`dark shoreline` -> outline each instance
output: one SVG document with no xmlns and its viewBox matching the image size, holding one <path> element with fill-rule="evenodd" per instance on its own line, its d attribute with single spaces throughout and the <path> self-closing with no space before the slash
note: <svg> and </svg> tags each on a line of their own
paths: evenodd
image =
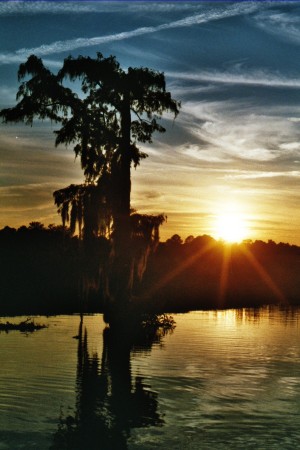
<svg viewBox="0 0 300 450">
<path fill-rule="evenodd" d="M 171 308 L 167 310 L 155 309 L 152 307 L 144 310 L 144 313 L 155 314 L 159 315 L 166 314 L 185 314 L 195 312 L 203 312 L 212 311 L 214 312 L 232 310 L 241 310 L 258 311 L 264 309 L 278 309 L 284 311 L 292 311 L 300 308 L 300 304 L 290 304 L 268 303 L 264 303 L 262 304 L 258 304 L 230 305 L 219 308 L 206 306 L 204 307 L 185 309 L 175 308 Z M 86 311 L 84 313 L 74 310 L 71 311 L 67 310 L 49 310 L 45 311 L 39 310 L 31 311 L 27 310 L 9 311 L 0 310 L 0 318 L 29 317 L 27 318 L 50 317 L 70 315 L 79 316 L 81 315 L 86 316 L 101 314 L 106 314 L 102 309 Z"/>
<path fill-rule="evenodd" d="M 297 307 L 300 303 L 300 247 L 283 243 L 252 241 L 229 245 L 215 240 L 207 235 L 190 238 L 183 243 L 179 236 L 175 235 L 171 239 L 159 244 L 155 252 L 150 255 L 142 281 L 134 286 L 133 303 L 139 310 L 152 313 L 180 313 L 197 310 L 218 310 L 236 308 L 258 308 L 268 305 L 281 305 L 288 307 Z M 103 313 L 105 308 L 101 279 L 97 278 L 99 268 L 108 264 L 106 239 L 95 239 L 92 253 L 87 256 L 81 241 L 77 238 L 68 236 L 62 228 L 54 229 L 29 229 L 25 227 L 18 230 L 7 228 L 0 230 L 0 314 L 9 316 L 41 314 L 48 315 L 81 313 Z M 83 284 L 88 278 L 88 286 Z"/>
</svg>

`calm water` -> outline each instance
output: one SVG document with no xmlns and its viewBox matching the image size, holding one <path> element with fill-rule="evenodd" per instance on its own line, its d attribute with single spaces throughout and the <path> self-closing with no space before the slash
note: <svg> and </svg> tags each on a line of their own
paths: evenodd
<svg viewBox="0 0 300 450">
<path fill-rule="evenodd" d="M 0 334 L 1 359 L 0 374 L 0 449 L 73 449 L 124 449 L 141 450 L 158 448 L 167 449 L 300 449 L 300 309 L 292 312 L 265 309 L 260 311 L 234 310 L 215 312 L 203 312 L 175 315 L 176 327 L 174 332 L 167 335 L 132 343 L 123 338 L 117 341 L 106 331 L 101 315 L 85 316 L 81 329 L 79 316 L 38 317 L 35 321 L 48 324 L 48 328 L 27 335 L 15 331 Z"/>
</svg>

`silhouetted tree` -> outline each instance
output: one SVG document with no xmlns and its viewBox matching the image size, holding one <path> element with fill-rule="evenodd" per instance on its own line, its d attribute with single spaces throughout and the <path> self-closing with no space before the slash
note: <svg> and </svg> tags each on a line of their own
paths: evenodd
<svg viewBox="0 0 300 450">
<path fill-rule="evenodd" d="M 178 234 L 174 234 L 171 238 L 167 239 L 166 243 L 169 245 L 171 245 L 178 246 L 182 244 L 183 242 L 181 238 Z"/>
<path fill-rule="evenodd" d="M 194 238 L 194 237 L 193 235 L 189 235 L 185 240 L 184 242 L 185 244 L 189 244 L 193 242 Z"/>
<path fill-rule="evenodd" d="M 56 203 L 62 216 L 64 226 L 70 218 L 72 232 L 77 222 L 80 232 L 83 224 L 84 236 L 109 233 L 113 225 L 109 291 L 110 298 L 117 304 L 127 304 L 131 296 L 134 265 L 132 243 L 132 224 L 138 220 L 131 220 L 130 207 L 131 179 L 131 168 L 132 164 L 136 167 L 147 155 L 139 150 L 137 143 L 151 142 L 153 132 L 166 130 L 157 122 L 164 112 L 169 111 L 176 116 L 179 111 L 179 105 L 166 90 L 164 74 L 145 68 L 130 68 L 126 71 L 122 69 L 114 57 L 104 58 L 100 52 L 95 59 L 89 57 L 67 58 L 57 76 L 50 72 L 36 56 L 31 55 L 25 63 L 20 65 L 18 76 L 21 83 L 17 95 L 18 104 L 13 108 L 2 110 L 0 114 L 5 122 L 15 122 L 22 121 L 31 125 L 35 117 L 41 119 L 47 118 L 60 124 L 60 129 L 56 132 L 56 145 L 74 143 L 75 154 L 80 157 L 85 177 L 85 184 L 77 186 L 70 186 L 54 193 Z M 158 226 L 162 223 L 162 216 L 139 216 L 138 224 L 144 238 L 149 234 L 149 225 L 153 232 L 150 237 L 156 239 Z M 81 80 L 82 96 L 78 95 L 62 83 L 67 77 L 72 81 Z M 146 228 L 142 229 L 144 223 Z"/>
<path fill-rule="evenodd" d="M 45 229 L 44 224 L 41 224 L 43 223 L 36 221 L 32 221 L 34 222 L 30 222 L 29 226 L 29 230 L 32 230 L 41 231 Z"/>
</svg>

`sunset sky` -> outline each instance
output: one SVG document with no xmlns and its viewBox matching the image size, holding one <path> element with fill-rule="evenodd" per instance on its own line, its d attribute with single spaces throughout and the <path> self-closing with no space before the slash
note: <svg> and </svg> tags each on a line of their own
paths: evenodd
<svg viewBox="0 0 300 450">
<path fill-rule="evenodd" d="M 30 2 L 0 1 L 0 108 L 13 106 L 18 85 L 17 68 L 31 53 L 41 57 L 50 70 L 57 72 L 66 56 L 86 55 L 94 57 L 99 50 L 104 56 L 115 55 L 123 68 L 145 66 L 165 73 L 168 91 L 183 105 L 177 120 L 167 116 L 163 123 L 167 129 L 167 133 L 154 135 L 153 144 L 143 148 L 150 155 L 132 175 L 132 206 L 143 213 L 167 213 L 168 221 L 162 228 L 162 240 L 177 232 L 184 240 L 188 235 L 209 234 L 218 238 L 217 226 L 219 215 L 240 217 L 248 231 L 244 237 L 300 244 L 300 4 L 296 2 L 122 2 Z M 40 221 L 47 225 L 60 221 L 53 203 L 52 192 L 73 183 L 81 183 L 83 179 L 79 161 L 75 161 L 71 148 L 54 147 L 55 124 L 35 122 L 32 128 L 24 125 L 0 125 L 0 229 L 6 225 L 17 227 L 32 221 Z"/>
</svg>

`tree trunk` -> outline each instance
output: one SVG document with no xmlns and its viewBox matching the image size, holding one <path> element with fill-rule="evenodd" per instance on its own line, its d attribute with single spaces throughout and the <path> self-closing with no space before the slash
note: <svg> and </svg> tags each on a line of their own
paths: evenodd
<svg viewBox="0 0 300 450">
<path fill-rule="evenodd" d="M 112 261 L 110 283 L 110 288 L 111 300 L 114 305 L 113 309 L 123 314 L 131 298 L 132 286 L 133 280 L 131 234 L 130 219 L 131 170 L 131 120 L 129 94 L 124 96 L 121 112 L 121 138 L 119 155 L 113 166 L 112 171 L 113 198 L 112 211 L 114 227 L 113 236 Z"/>
</svg>

